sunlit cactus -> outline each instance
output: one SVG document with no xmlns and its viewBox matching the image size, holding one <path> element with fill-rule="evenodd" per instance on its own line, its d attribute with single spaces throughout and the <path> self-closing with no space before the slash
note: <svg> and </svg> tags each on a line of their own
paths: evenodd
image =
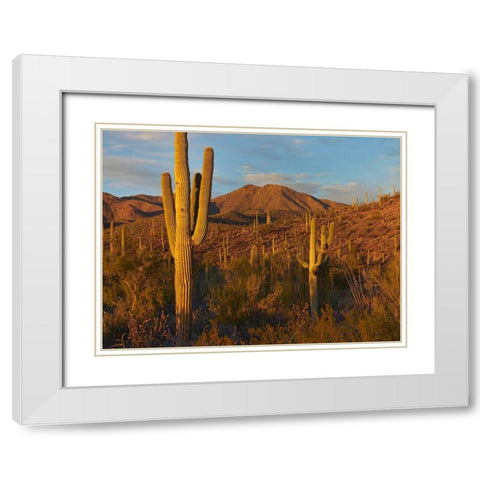
<svg viewBox="0 0 480 480">
<path fill-rule="evenodd" d="M 125 256 L 126 239 L 125 232 L 125 225 L 122 225 L 121 230 L 121 255 L 122 257 Z"/>
<path fill-rule="evenodd" d="M 311 212 L 309 211 L 307 211 L 305 217 L 305 232 L 308 232 L 308 230 L 312 216 Z"/>
<path fill-rule="evenodd" d="M 251 250 L 250 257 L 250 264 L 252 268 L 257 269 L 258 269 L 259 265 L 259 253 L 257 245 L 253 245 Z"/>
<path fill-rule="evenodd" d="M 192 320 L 192 296 L 193 284 L 192 261 L 192 246 L 198 246 L 204 239 L 207 233 L 208 217 L 208 207 L 210 202 L 213 170 L 213 149 L 209 147 L 204 150 L 203 174 L 196 174 L 193 180 L 194 186 L 190 189 L 190 175 L 188 161 L 188 142 L 186 133 L 175 133 L 175 157 L 174 161 L 175 191 L 175 199 L 172 190 L 170 173 L 162 173 L 162 192 L 168 240 L 171 253 L 175 261 L 175 277 L 174 281 L 175 291 L 176 337 L 176 345 L 186 345 L 190 340 Z"/>
<path fill-rule="evenodd" d="M 271 256 L 267 251 L 263 257 L 263 264 L 266 268 L 270 267 L 271 261 Z"/>
<path fill-rule="evenodd" d="M 267 208 L 266 219 L 266 223 L 267 225 L 271 225 L 272 223 L 271 216 L 269 211 Z"/>
<path fill-rule="evenodd" d="M 309 285 L 310 309 L 312 317 L 318 313 L 318 276 L 322 267 L 327 265 L 328 259 L 327 250 L 333 241 L 335 225 L 332 221 L 329 226 L 328 238 L 327 236 L 325 224 L 321 227 L 321 239 L 320 246 L 317 245 L 316 226 L 316 220 L 314 216 L 310 221 L 310 233 L 309 256 L 308 262 L 303 260 L 298 254 L 297 256 L 297 260 L 302 267 L 308 269 L 309 275 Z"/>
<path fill-rule="evenodd" d="M 110 222 L 110 237 L 109 235 L 110 244 L 109 246 L 110 254 L 113 254 L 114 252 L 114 221 Z"/>
</svg>

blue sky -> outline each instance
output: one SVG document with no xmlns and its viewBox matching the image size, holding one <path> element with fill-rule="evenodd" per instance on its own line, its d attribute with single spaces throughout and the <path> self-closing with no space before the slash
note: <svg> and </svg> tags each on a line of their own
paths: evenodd
<svg viewBox="0 0 480 480">
<path fill-rule="evenodd" d="M 200 133 L 188 133 L 190 174 L 201 171 L 204 147 L 211 146 L 214 150 L 214 172 L 212 197 L 227 193 L 246 184 L 261 186 L 273 183 L 284 185 L 316 197 L 350 203 L 353 195 L 363 202 L 366 192 L 376 197 L 379 186 L 384 193 L 393 192 L 393 185 L 398 189 L 400 184 L 400 140 L 396 138 L 373 137 L 330 136 Z M 174 132 L 110 130 L 103 130 L 103 191 L 119 196 L 125 196 L 138 194 L 161 195 L 160 180 L 163 171 L 171 172 L 173 178 Z"/>
</svg>

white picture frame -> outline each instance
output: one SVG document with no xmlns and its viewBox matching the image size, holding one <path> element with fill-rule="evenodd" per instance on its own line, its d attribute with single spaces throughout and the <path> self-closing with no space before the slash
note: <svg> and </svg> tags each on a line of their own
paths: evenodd
<svg viewBox="0 0 480 480">
<path fill-rule="evenodd" d="M 45 424 L 264 415 L 365 410 L 468 406 L 468 124 L 467 75 L 449 74 L 310 68 L 22 55 L 13 61 L 13 164 L 14 178 L 13 219 L 13 417 L 19 424 Z M 435 306 L 435 370 L 433 374 L 188 383 L 65 388 L 62 379 L 63 351 L 63 325 L 62 128 L 62 95 L 67 92 L 154 96 L 278 100 L 288 101 L 431 106 L 435 108 L 435 243 Z"/>
</svg>

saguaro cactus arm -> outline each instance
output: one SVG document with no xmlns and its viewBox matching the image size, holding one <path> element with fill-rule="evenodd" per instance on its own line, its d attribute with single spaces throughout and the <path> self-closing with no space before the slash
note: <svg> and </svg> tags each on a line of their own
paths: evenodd
<svg viewBox="0 0 480 480">
<path fill-rule="evenodd" d="M 201 178 L 198 208 L 198 213 L 195 228 L 192 237 L 192 243 L 196 246 L 200 244 L 206 236 L 208 221 L 208 208 L 210 203 L 212 182 L 214 157 L 213 149 L 209 147 L 204 150 L 204 160 Z"/>
<path fill-rule="evenodd" d="M 329 226 L 329 232 L 328 241 L 328 246 L 330 246 L 333 241 L 335 229 L 335 223 L 333 222 L 331 222 Z"/>
<path fill-rule="evenodd" d="M 167 231 L 168 241 L 171 254 L 175 259 L 175 252 L 174 254 L 175 246 L 175 208 L 172 190 L 170 173 L 164 172 L 161 177 L 162 195 L 163 204 L 165 213 L 165 220 Z"/>
<path fill-rule="evenodd" d="M 255 245 L 253 245 L 251 250 L 250 257 L 250 264 L 252 268 L 256 268 L 256 270 L 259 266 L 259 256 L 258 247 Z"/>
<path fill-rule="evenodd" d="M 299 254 L 298 255 L 297 253 L 296 258 L 298 262 L 303 268 L 307 269 L 309 268 L 309 264 L 301 258 Z"/>
<path fill-rule="evenodd" d="M 202 176 L 200 173 L 196 173 L 193 178 L 192 183 L 191 195 L 190 206 L 190 229 L 193 234 L 193 232 L 197 219 L 199 204 L 199 195 Z"/>
<path fill-rule="evenodd" d="M 334 232 L 334 222 L 330 223 L 329 228 L 328 239 L 327 237 L 325 224 L 321 227 L 320 245 L 317 245 L 316 228 L 316 219 L 313 217 L 310 221 L 310 231 L 309 254 L 309 258 L 308 262 L 303 260 L 298 254 L 297 256 L 297 260 L 302 267 L 308 269 L 309 273 L 309 284 L 310 306 L 312 317 L 318 312 L 318 281 L 317 277 L 321 267 L 326 265 L 328 261 L 327 249 L 333 240 Z"/>
<path fill-rule="evenodd" d="M 323 224 L 322 229 L 320 235 L 320 244 L 316 246 L 318 247 L 317 248 L 320 253 L 325 253 L 328 249 L 328 247 L 332 244 L 334 235 L 335 235 L 335 223 L 330 221 L 330 225 L 328 227 L 328 236 L 327 238 L 326 228 Z"/>
</svg>

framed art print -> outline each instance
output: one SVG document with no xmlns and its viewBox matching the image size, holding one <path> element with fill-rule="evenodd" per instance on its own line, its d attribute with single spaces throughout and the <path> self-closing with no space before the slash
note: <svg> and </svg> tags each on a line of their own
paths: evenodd
<svg viewBox="0 0 480 480">
<path fill-rule="evenodd" d="M 20 56 L 14 62 L 15 281 L 14 307 L 14 418 L 21 423 L 68 423 L 467 405 L 467 79 L 460 74 L 430 74 L 58 57 Z"/>
</svg>

